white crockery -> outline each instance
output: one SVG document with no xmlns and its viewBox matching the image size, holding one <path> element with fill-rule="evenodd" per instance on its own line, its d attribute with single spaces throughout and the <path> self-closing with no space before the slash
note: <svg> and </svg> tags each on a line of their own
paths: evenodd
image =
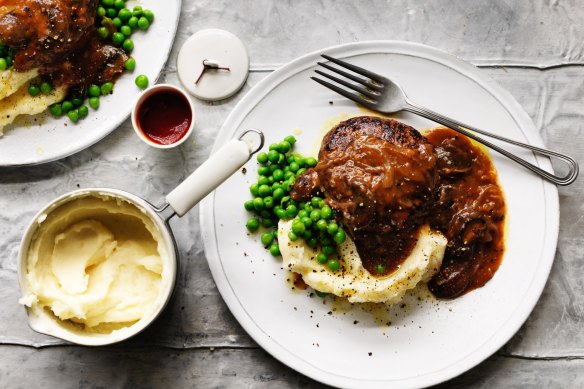
<svg viewBox="0 0 584 389">
<path fill-rule="evenodd" d="M 178 146 L 185 142 L 191 135 L 193 131 L 195 122 L 195 108 L 187 93 L 182 90 L 182 89 L 171 84 L 158 84 L 148 88 L 139 95 L 133 107 L 131 115 L 131 120 L 134 131 L 141 140 L 150 146 L 161 149 L 170 149 Z M 174 143 L 168 144 L 162 144 L 156 143 L 146 136 L 140 128 L 137 118 L 141 104 L 152 95 L 162 91 L 173 91 L 180 94 L 188 103 L 191 113 L 191 122 L 184 136 Z"/>
</svg>

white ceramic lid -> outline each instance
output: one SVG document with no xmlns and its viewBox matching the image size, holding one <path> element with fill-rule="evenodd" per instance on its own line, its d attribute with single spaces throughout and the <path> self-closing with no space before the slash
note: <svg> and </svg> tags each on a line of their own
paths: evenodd
<svg viewBox="0 0 584 389">
<path fill-rule="evenodd" d="M 238 37 L 228 31 L 217 29 L 206 29 L 193 34 L 182 46 L 177 59 L 177 70 L 179 78 L 185 89 L 194 96 L 200 99 L 214 101 L 227 98 L 239 91 L 244 84 L 249 72 L 249 58 L 246 48 Z M 209 69 L 204 70 L 203 60 L 209 65 Z M 228 68 L 229 70 L 213 68 L 218 66 Z"/>
</svg>

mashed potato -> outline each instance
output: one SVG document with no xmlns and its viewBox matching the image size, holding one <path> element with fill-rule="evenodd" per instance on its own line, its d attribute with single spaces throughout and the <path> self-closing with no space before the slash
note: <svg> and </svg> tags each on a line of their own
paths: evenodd
<svg viewBox="0 0 584 389">
<path fill-rule="evenodd" d="M 306 284 L 319 291 L 347 298 L 351 302 L 369 302 L 394 304 L 400 301 L 408 290 L 413 289 L 419 282 L 427 282 L 439 269 L 442 263 L 447 240 L 441 233 L 433 231 L 426 225 L 421 227 L 417 243 L 400 268 L 393 273 L 382 277 L 372 276 L 363 266 L 354 243 L 349 237 L 343 244 L 339 245 L 338 250 L 341 267 L 338 271 L 333 272 L 325 265 L 320 264 L 315 258 L 318 252 L 307 246 L 302 239 L 293 242 L 289 240 L 288 235 L 291 229 L 292 221 L 279 221 L 278 230 L 278 239 L 285 269 L 300 274 Z"/>
<path fill-rule="evenodd" d="M 87 195 L 68 202 L 51 211 L 44 220 L 39 221 L 39 226 L 32 240 L 27 254 L 26 295 L 19 301 L 38 313 L 42 311 L 49 312 L 63 325 L 91 333 L 109 333 L 114 330 L 130 326 L 157 308 L 164 271 L 163 258 L 168 256 L 162 237 L 151 219 L 134 205 L 122 199 L 104 195 L 99 197 Z"/>
<path fill-rule="evenodd" d="M 0 71 L 0 137 L 3 133 L 4 128 L 13 122 L 19 115 L 35 115 L 43 112 L 51 105 L 63 100 L 66 94 L 66 87 L 61 87 L 55 88 L 50 94 L 40 94 L 33 97 L 28 92 L 28 88 L 29 82 L 35 79 L 38 75 L 38 70 L 34 69 L 26 72 L 19 72 L 12 70 Z"/>
</svg>

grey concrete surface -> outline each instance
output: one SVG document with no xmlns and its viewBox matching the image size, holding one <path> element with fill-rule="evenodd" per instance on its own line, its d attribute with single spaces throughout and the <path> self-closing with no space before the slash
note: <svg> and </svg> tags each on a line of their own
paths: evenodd
<svg viewBox="0 0 584 389">
<path fill-rule="evenodd" d="M 512 2 L 508 1 L 323 1 L 272 1 L 184 0 L 177 40 L 161 80 L 178 85 L 175 69 L 177 51 L 186 38 L 202 28 L 217 27 L 237 33 L 249 48 L 252 72 L 243 90 L 229 100 L 211 104 L 195 101 L 198 117 L 193 140 L 170 152 L 162 153 L 137 142 L 128 121 L 98 144 L 63 160 L 39 166 L 0 169 L 0 371 L 0 387 L 88 388 L 93 387 L 191 387 L 314 388 L 322 385 L 282 365 L 258 347 L 233 318 L 216 289 L 205 260 L 197 211 L 172 222 L 179 246 L 182 267 L 176 296 L 159 320 L 143 334 L 119 346 L 97 349 L 70 346 L 59 340 L 33 332 L 26 326 L 24 309 L 17 303 L 19 295 L 15 269 L 18 247 L 25 226 L 38 209 L 58 195 L 79 187 L 102 186 L 113 187 L 136 193 L 155 203 L 206 159 L 220 125 L 238 101 L 271 71 L 300 55 L 335 44 L 374 39 L 410 40 L 441 48 L 475 64 L 516 97 L 532 119 L 548 147 L 566 152 L 584 163 L 584 4 L 579 1 Z M 571 186 L 559 189 L 561 213 L 558 247 L 551 275 L 538 305 L 517 335 L 491 358 L 442 387 L 536 387 L 557 388 L 584 387 L 584 184 L 581 178 Z"/>
</svg>

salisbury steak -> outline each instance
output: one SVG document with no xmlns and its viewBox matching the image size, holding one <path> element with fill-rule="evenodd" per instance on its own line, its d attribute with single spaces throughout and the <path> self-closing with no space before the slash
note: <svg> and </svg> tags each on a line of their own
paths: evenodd
<svg viewBox="0 0 584 389">
<path fill-rule="evenodd" d="M 427 207 L 431 204 L 438 179 L 436 158 L 433 147 L 417 130 L 398 121 L 376 117 L 355 117 L 341 123 L 328 132 L 323 140 L 319 155 L 319 162 L 316 167 L 305 172 L 297 181 L 292 190 L 292 197 L 296 200 L 303 200 L 318 192 L 323 194 L 328 204 L 340 214 L 344 225 L 356 244 L 364 265 L 371 273 L 391 273 L 406 258 L 415 243 L 419 226 L 424 223 Z"/>
</svg>

